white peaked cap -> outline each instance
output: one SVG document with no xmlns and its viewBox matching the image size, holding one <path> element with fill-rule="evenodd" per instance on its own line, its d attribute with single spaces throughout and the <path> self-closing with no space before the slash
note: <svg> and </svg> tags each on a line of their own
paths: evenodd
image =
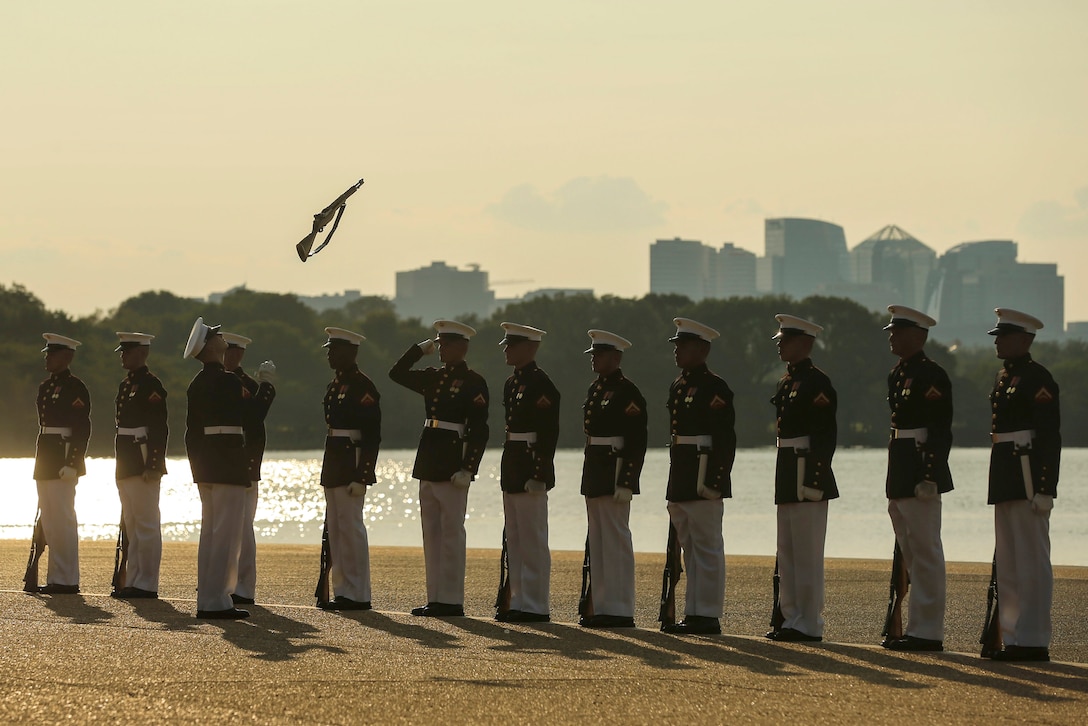
<svg viewBox="0 0 1088 726">
<path fill-rule="evenodd" d="M 348 344 L 357 346 L 366 339 L 364 335 L 352 331 L 337 327 L 327 327 L 324 329 L 328 337 L 328 341 L 321 347 L 329 347 L 335 344 Z"/>
<path fill-rule="evenodd" d="M 155 337 L 154 335 L 137 332 L 115 332 L 119 340 L 119 345 L 114 350 L 115 352 L 132 348 L 138 346 L 150 346 L 151 342 Z"/>
<path fill-rule="evenodd" d="M 440 337 L 442 336 L 465 339 L 466 340 L 471 339 L 476 333 L 475 329 L 465 324 L 456 321 L 455 320 L 436 320 L 433 324 L 434 329 Z"/>
<path fill-rule="evenodd" d="M 194 323 L 184 350 L 183 358 L 187 358 L 194 357 L 201 352 L 210 336 L 218 333 L 220 326 L 210 326 L 205 324 L 202 317 L 198 317 Z"/>
<path fill-rule="evenodd" d="M 779 339 L 789 334 L 801 334 L 816 338 L 823 329 L 822 326 L 802 318 L 786 314 L 776 314 L 775 319 L 779 324 L 779 331 L 771 338 L 775 340 Z"/>
<path fill-rule="evenodd" d="M 676 317 L 673 321 L 677 328 L 675 335 L 668 340 L 671 342 L 675 342 L 686 339 L 700 339 L 709 342 L 719 337 L 720 333 L 716 330 L 700 322 L 688 318 Z"/>
<path fill-rule="evenodd" d="M 882 329 L 887 330 L 897 327 L 918 327 L 927 330 L 937 324 L 936 320 L 930 316 L 922 312 L 906 306 L 898 305 L 891 305 L 887 308 L 891 315 L 891 321 Z"/>
<path fill-rule="evenodd" d="M 617 350 L 621 352 L 631 347 L 632 343 L 628 340 L 612 332 L 596 329 L 592 329 L 587 332 L 591 340 L 591 347 L 583 352 L 588 353 L 605 350 Z"/>
<path fill-rule="evenodd" d="M 80 341 L 61 335 L 53 333 L 43 333 L 41 337 L 46 341 L 46 345 L 41 352 L 47 352 L 52 350 L 65 349 L 75 350 L 81 343 Z"/>
<path fill-rule="evenodd" d="M 546 331 L 530 326 L 515 323 L 503 322 L 501 326 L 505 332 L 504 338 L 500 341 L 499 345 L 504 345 L 524 341 L 529 341 L 540 342 Z"/>
<path fill-rule="evenodd" d="M 991 335 L 999 335 L 1012 332 L 1024 332 L 1034 335 L 1036 331 L 1042 329 L 1044 325 L 1039 319 L 1029 314 L 1009 308 L 998 308 L 994 310 L 998 317 L 996 326 L 987 332 Z"/>
<path fill-rule="evenodd" d="M 222 336 L 227 343 L 229 347 L 235 347 L 243 349 L 246 349 L 249 344 L 252 343 L 252 339 L 238 334 L 227 332 L 220 332 Z"/>
</svg>

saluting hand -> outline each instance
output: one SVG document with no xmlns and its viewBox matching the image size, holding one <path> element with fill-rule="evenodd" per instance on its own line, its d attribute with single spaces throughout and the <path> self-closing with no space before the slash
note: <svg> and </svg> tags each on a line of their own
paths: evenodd
<svg viewBox="0 0 1088 726">
<path fill-rule="evenodd" d="M 429 338 L 417 344 L 417 345 L 421 350 L 424 356 L 430 355 L 434 353 L 436 349 L 436 345 L 433 339 Z"/>
<path fill-rule="evenodd" d="M 255 379 L 261 383 L 272 383 L 274 380 L 276 372 L 276 365 L 270 360 L 266 360 L 260 364 L 256 370 Z"/>
</svg>

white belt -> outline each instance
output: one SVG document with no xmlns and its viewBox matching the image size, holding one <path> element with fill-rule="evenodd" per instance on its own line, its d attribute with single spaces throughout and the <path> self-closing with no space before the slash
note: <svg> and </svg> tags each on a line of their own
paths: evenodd
<svg viewBox="0 0 1088 726">
<path fill-rule="evenodd" d="M 802 437 L 788 438 L 779 438 L 776 440 L 777 448 L 810 449 L 810 436 L 800 436 Z"/>
<path fill-rule="evenodd" d="M 1011 442 L 1021 446 L 1025 446 L 1030 445 L 1031 441 L 1035 436 L 1035 430 L 1023 430 L 1014 432 L 992 433 L 991 435 L 992 443 L 1006 443 Z"/>
<path fill-rule="evenodd" d="M 40 434 L 44 434 L 59 435 L 66 438 L 70 438 L 72 434 L 72 429 L 68 427 L 40 427 Z"/>
<path fill-rule="evenodd" d="M 242 435 L 244 434 L 243 427 L 239 426 L 207 426 L 203 428 L 204 435 L 231 434 Z"/>
<path fill-rule="evenodd" d="M 506 441 L 511 442 L 523 442 L 529 444 L 537 443 L 537 436 L 536 432 L 507 432 L 506 437 Z"/>
<path fill-rule="evenodd" d="M 361 430 L 354 430 L 329 428 L 327 435 L 328 437 L 337 438 L 348 438 L 354 441 L 360 441 L 362 437 L 361 434 Z"/>
<path fill-rule="evenodd" d="M 117 427 L 117 435 L 122 436 L 131 436 L 135 438 L 142 438 L 146 439 L 148 435 L 148 431 L 147 427 L 137 427 L 131 428 L 121 427 Z"/>
<path fill-rule="evenodd" d="M 894 439 L 914 439 L 916 443 L 921 444 L 927 443 L 928 435 L 928 428 L 901 429 L 891 428 L 891 437 Z"/>
<path fill-rule="evenodd" d="M 693 445 L 705 448 L 712 447 L 712 435 L 694 435 L 690 436 L 672 435 L 672 445 Z"/>
<path fill-rule="evenodd" d="M 610 446 L 614 451 L 622 450 L 626 441 L 623 436 L 604 437 L 594 436 L 587 436 L 587 445 L 592 446 Z"/>
<path fill-rule="evenodd" d="M 443 421 L 436 419 L 426 419 L 423 425 L 426 428 L 434 428 L 453 431 L 463 436 L 464 432 L 464 424 Z"/>
</svg>

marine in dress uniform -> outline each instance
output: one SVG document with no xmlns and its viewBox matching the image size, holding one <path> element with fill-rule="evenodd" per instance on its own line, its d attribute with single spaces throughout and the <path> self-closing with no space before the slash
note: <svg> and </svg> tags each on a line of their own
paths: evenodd
<svg viewBox="0 0 1088 726">
<path fill-rule="evenodd" d="M 204 365 L 188 386 L 185 443 L 194 481 L 198 486 L 202 507 L 202 518 L 198 549 L 197 618 L 235 619 L 249 617 L 248 611 L 234 607 L 231 594 L 236 584 L 245 508 L 246 490 L 251 485 L 244 433 L 248 420 L 250 395 L 237 377 L 225 369 L 223 361 L 227 345 L 219 333 L 219 326 L 208 326 L 199 317 L 195 322 L 184 352 L 184 358 L 193 357 Z"/>
<path fill-rule="evenodd" d="M 506 363 L 515 369 L 505 383 L 503 395 L 506 432 L 500 471 L 505 526 L 504 533 L 507 548 L 510 597 L 509 610 L 497 612 L 496 619 L 505 622 L 545 622 L 549 620 L 550 604 L 549 597 L 551 561 L 548 537 L 548 491 L 555 487 L 554 457 L 558 439 L 560 394 L 545 372 L 536 364 L 535 356 L 545 331 L 526 325 L 503 322 L 504 338 L 499 342 L 504 349 Z"/>
<path fill-rule="evenodd" d="M 38 588 L 38 592 L 49 594 L 75 594 L 79 592 L 78 525 L 75 508 L 75 488 L 79 477 L 86 473 L 84 460 L 91 431 L 90 420 L 91 400 L 86 387 L 81 380 L 72 374 L 69 368 L 80 342 L 68 337 L 53 333 L 44 333 L 45 368 L 51 375 L 39 385 L 37 407 L 40 427 L 37 439 L 34 472 L 37 487 L 43 532 L 49 549 L 47 584 Z"/>
<path fill-rule="evenodd" d="M 1004 649 L 993 655 L 994 660 L 1023 661 L 1049 661 L 1053 580 L 1050 553 L 1049 519 L 1056 495 L 1061 451 L 1059 388 L 1048 370 L 1032 359 L 1029 351 L 1036 332 L 1044 326 L 1036 317 L 1014 310 L 999 307 L 997 325 L 988 332 L 995 337 L 996 356 L 1004 361 L 990 396 L 992 405 L 992 447 L 989 474 L 988 503 L 995 505 L 996 557 L 1000 628 Z"/>
<path fill-rule="evenodd" d="M 947 459 L 952 443 L 953 398 L 949 377 L 941 366 L 926 356 L 924 349 L 929 329 L 937 323 L 931 316 L 905 306 L 888 306 L 892 318 L 884 330 L 889 331 L 889 350 L 901 359 L 888 375 L 888 402 L 891 409 L 891 432 L 889 441 L 886 486 L 889 514 L 908 575 L 910 590 L 908 624 L 903 637 L 883 641 L 884 648 L 901 651 L 943 651 L 946 586 L 945 559 L 941 537 L 942 495 L 954 489 Z"/>
<path fill-rule="evenodd" d="M 261 468 L 266 442 L 265 419 L 276 394 L 273 382 L 276 366 L 270 361 L 261 362 L 256 371 L 256 379 L 246 374 L 241 364 L 251 339 L 235 333 L 221 332 L 222 337 L 228 346 L 224 355 L 224 368 L 240 379 L 247 393 L 250 407 L 249 423 L 245 427 L 245 447 L 249 463 L 250 486 L 246 489 L 242 538 L 238 566 L 238 580 L 231 595 L 234 604 L 254 604 L 256 575 L 256 539 L 254 529 L 254 522 L 258 501 L 258 491 Z"/>
<path fill-rule="evenodd" d="M 668 509 L 683 555 L 686 574 L 685 618 L 680 622 L 663 626 L 663 632 L 678 634 L 719 634 L 723 608 L 726 572 L 722 526 L 724 499 L 731 497 L 731 473 L 736 448 L 734 395 L 724 380 L 709 370 L 706 363 L 713 340 L 719 337 L 718 331 L 691 319 L 675 317 L 676 334 L 668 340 L 674 343 L 676 364 L 682 374 L 671 384 L 668 403 L 671 439 L 669 477 L 667 491 Z"/>
<path fill-rule="evenodd" d="M 632 497 L 639 492 L 639 483 L 647 446 L 647 408 L 645 399 L 636 385 L 624 376 L 620 366 L 623 354 L 632 344 L 629 340 L 608 331 L 594 329 L 588 331 L 592 346 L 584 352 L 591 355 L 591 366 L 598 377 L 589 388 L 583 407 L 583 423 L 586 442 L 580 494 L 585 497 L 588 523 L 588 543 L 593 614 L 580 617 L 580 625 L 593 628 L 634 627 L 635 597 L 635 560 L 629 521 Z"/>
<path fill-rule="evenodd" d="M 428 339 L 410 347 L 393 366 L 389 373 L 391 380 L 423 395 L 426 413 L 413 470 L 413 477 L 421 481 L 419 493 L 427 585 L 428 604 L 411 610 L 413 615 L 438 617 L 463 615 L 466 535 L 464 525 L 469 487 L 477 472 L 489 435 L 487 420 L 489 397 L 486 381 L 465 364 L 469 341 L 476 331 L 469 326 L 452 320 L 439 320 L 434 323 L 437 340 Z M 442 368 L 412 369 L 413 364 L 438 348 Z"/>
<path fill-rule="evenodd" d="M 771 403 L 777 411 L 777 456 L 775 480 L 775 502 L 777 506 L 777 546 L 780 587 L 779 607 L 784 619 L 780 627 L 767 633 L 765 637 L 778 641 L 802 642 L 822 640 L 824 624 L 824 550 L 829 500 L 839 497 L 832 466 L 837 434 L 836 423 L 837 395 L 827 375 L 812 363 L 810 353 L 822 326 L 794 316 L 782 314 L 775 316 L 780 328 L 773 339 L 777 341 L 780 359 L 788 364 Z"/>
<path fill-rule="evenodd" d="M 166 450 L 168 438 L 167 393 L 160 380 L 148 369 L 147 362 L 154 335 L 136 332 L 118 332 L 119 344 L 115 351 L 120 353 L 121 365 L 129 372 L 120 384 L 115 402 L 115 454 L 116 462 L 115 475 L 121 506 L 124 535 L 128 542 L 128 553 L 124 572 L 119 573 L 119 583 L 124 583 L 110 594 L 117 599 L 157 598 L 162 547 L 160 519 L 160 485 L 162 476 L 166 473 Z"/>
<path fill-rule="evenodd" d="M 371 379 L 360 370 L 357 364 L 359 344 L 366 339 L 363 335 L 338 327 L 326 327 L 328 339 L 325 345 L 329 366 L 336 373 L 327 388 L 323 403 L 327 431 L 320 482 L 324 490 L 331 565 L 330 576 L 333 598 L 330 602 L 318 602 L 318 607 L 329 610 L 367 610 L 371 608 L 371 586 L 368 539 L 364 516 L 365 495 L 368 486 L 376 482 L 375 468 L 379 450 L 381 426 L 380 395 Z"/>
</svg>

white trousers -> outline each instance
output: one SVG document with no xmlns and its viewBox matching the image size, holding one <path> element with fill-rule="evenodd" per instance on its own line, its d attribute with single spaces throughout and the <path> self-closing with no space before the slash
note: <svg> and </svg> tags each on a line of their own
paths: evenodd
<svg viewBox="0 0 1088 726">
<path fill-rule="evenodd" d="M 1028 647 L 1049 647 L 1051 636 L 1051 613 L 1053 586 L 1049 531 L 1049 518 L 1035 513 L 1028 500 L 1016 500 L 995 504 L 996 553 L 1000 624 L 1004 644 Z"/>
<path fill-rule="evenodd" d="M 233 590 L 234 594 L 251 599 L 255 598 L 256 572 L 256 543 L 254 527 L 255 516 L 258 503 L 258 482 L 251 482 L 251 486 L 245 489 L 245 493 L 241 543 L 238 563 L 237 582 Z"/>
<path fill-rule="evenodd" d="M 449 482 L 434 482 L 420 480 L 419 495 L 425 564 L 428 603 L 436 602 L 455 605 L 463 605 L 466 555 L 466 535 L 464 522 L 467 509 L 468 489 L 455 487 Z"/>
<path fill-rule="evenodd" d="M 676 529 L 683 556 L 686 573 L 686 598 L 685 615 L 722 618 L 726 579 L 726 571 L 722 525 L 725 502 L 721 499 L 677 502 L 669 502 L 667 506 L 671 521 Z M 596 607 L 596 593 L 594 587 L 594 603 Z"/>
<path fill-rule="evenodd" d="M 550 614 L 549 600 L 551 560 L 548 535 L 548 496 L 546 492 L 515 494 L 502 492 L 508 555 L 511 609 L 536 614 Z"/>
<path fill-rule="evenodd" d="M 348 494 L 348 486 L 325 488 L 331 562 L 330 580 L 334 597 L 341 596 L 360 602 L 369 602 L 371 598 L 371 584 L 368 539 L 364 518 L 365 497 L 353 497 Z"/>
<path fill-rule="evenodd" d="M 781 627 L 794 629 L 811 636 L 822 637 L 824 628 L 824 553 L 828 508 L 827 500 L 819 502 L 792 503 L 780 504 L 777 508 L 777 545 L 780 581 L 780 604 L 784 621 Z"/>
<path fill-rule="evenodd" d="M 126 586 L 154 592 L 158 592 L 162 544 L 159 500 L 160 482 L 146 482 L 141 475 L 116 480 L 128 544 L 127 563 L 124 580 Z"/>
<path fill-rule="evenodd" d="M 238 485 L 199 483 L 198 488 L 202 506 L 202 518 L 198 549 L 198 575 L 197 610 L 226 610 L 234 607 L 230 596 L 237 580 L 239 552 L 241 544 L 246 488 Z"/>
<path fill-rule="evenodd" d="M 929 500 L 912 497 L 889 500 L 888 509 L 896 539 L 902 553 L 909 577 L 909 619 L 905 634 L 916 637 L 943 641 L 946 600 L 946 567 L 941 536 L 942 504 L 939 496 Z"/>
<path fill-rule="evenodd" d="M 594 613 L 622 617 L 635 617 L 635 564 L 632 537 L 629 524 L 631 502 L 615 502 L 612 496 L 586 497 L 590 559 L 590 572 Z"/>
<path fill-rule="evenodd" d="M 79 586 L 78 536 L 78 524 L 75 508 L 75 483 L 67 483 L 57 480 L 36 480 L 42 527 L 48 549 L 48 559 L 47 584 Z"/>
</svg>

